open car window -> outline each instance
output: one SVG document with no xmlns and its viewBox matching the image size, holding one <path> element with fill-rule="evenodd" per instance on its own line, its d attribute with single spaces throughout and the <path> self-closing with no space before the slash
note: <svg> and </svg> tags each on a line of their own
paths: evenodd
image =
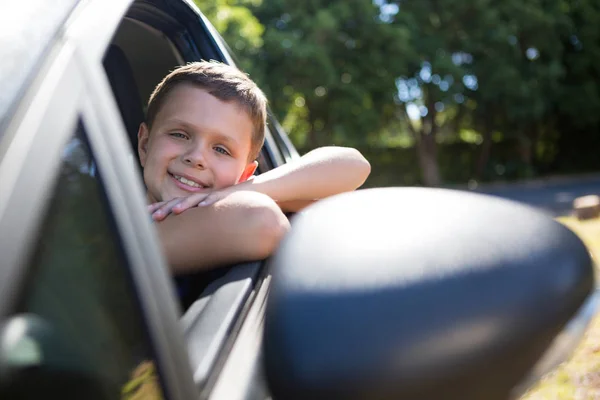
<svg viewBox="0 0 600 400">
<path fill-rule="evenodd" d="M 223 53 L 226 49 L 221 48 L 203 19 L 184 2 L 171 2 L 167 8 L 161 1 L 152 2 L 138 1 L 133 3 L 117 28 L 103 58 L 103 67 L 135 158 L 137 154 L 137 133 L 139 124 L 143 121 L 147 100 L 157 83 L 176 66 L 201 59 L 227 61 Z M 185 277 L 190 298 L 181 299 L 184 312 L 181 322 L 192 367 L 193 378 L 198 390 L 205 395 L 209 393 L 220 370 L 220 360 L 236 337 L 241 323 L 266 273 L 262 263 L 255 262 L 222 268 L 208 273 L 202 272 Z M 260 173 L 282 164 L 286 159 L 281 154 L 272 135 L 267 131 L 264 147 L 258 159 Z"/>
<path fill-rule="evenodd" d="M 103 57 L 103 67 L 129 140 L 134 164 L 139 165 L 137 157 L 137 132 L 144 119 L 146 104 L 151 93 L 164 76 L 179 65 L 200 59 L 228 61 L 222 52 L 227 50 L 220 47 L 218 38 L 213 36 L 213 31 L 195 11 L 183 2 L 171 2 L 168 7 L 160 1 L 155 2 L 137 1 L 132 4 L 125 16 L 121 20 Z M 282 164 L 285 160 L 281 155 L 271 134 L 267 132 L 266 143 L 258 159 L 260 173 Z M 210 282 L 224 274 L 218 271 L 209 273 L 201 273 L 193 279 L 192 300 L 184 298 L 182 305 L 186 309 Z"/>
</svg>

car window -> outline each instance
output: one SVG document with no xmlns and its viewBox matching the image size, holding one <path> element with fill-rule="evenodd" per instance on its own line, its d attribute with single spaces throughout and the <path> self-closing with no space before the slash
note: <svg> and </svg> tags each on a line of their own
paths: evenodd
<svg viewBox="0 0 600 400">
<path fill-rule="evenodd" d="M 99 391 L 94 398 L 109 399 L 159 399 L 163 397 L 156 363 L 128 269 L 103 191 L 102 182 L 86 140 L 84 126 L 80 121 L 73 136 L 64 148 L 62 165 L 56 186 L 51 197 L 47 214 L 40 230 L 36 249 L 29 264 L 29 273 L 17 313 L 21 315 L 32 315 L 47 324 L 61 341 L 68 345 L 70 357 L 77 357 L 77 364 L 88 371 Z M 54 397 L 52 392 L 47 397 Z"/>
</svg>

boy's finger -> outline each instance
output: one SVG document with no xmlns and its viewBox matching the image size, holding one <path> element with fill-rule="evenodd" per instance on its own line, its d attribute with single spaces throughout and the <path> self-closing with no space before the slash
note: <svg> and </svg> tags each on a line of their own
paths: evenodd
<svg viewBox="0 0 600 400">
<path fill-rule="evenodd" d="M 152 215 L 155 220 L 161 220 L 165 218 L 172 211 L 173 207 L 183 200 L 182 198 L 175 198 L 171 200 L 162 205 L 161 207 L 154 211 Z"/>
<path fill-rule="evenodd" d="M 212 204 L 216 202 L 219 198 L 219 197 L 213 194 L 206 196 L 199 204 L 198 202 L 198 206 L 207 206 Z"/>
<path fill-rule="evenodd" d="M 198 206 L 205 198 L 209 196 L 209 194 L 202 193 L 201 195 L 200 193 L 188 197 L 174 207 L 173 211 L 176 213 L 180 213 L 190 208 Z"/>
<path fill-rule="evenodd" d="M 147 210 L 149 213 L 153 213 L 155 211 L 163 205 L 165 204 L 164 200 L 163 202 L 159 202 L 151 204 L 147 206 Z"/>
</svg>

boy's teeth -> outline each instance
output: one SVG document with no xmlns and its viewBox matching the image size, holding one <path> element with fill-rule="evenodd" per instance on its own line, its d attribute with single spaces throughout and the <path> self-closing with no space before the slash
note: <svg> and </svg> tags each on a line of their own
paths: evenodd
<svg viewBox="0 0 600 400">
<path fill-rule="evenodd" d="M 180 176 L 174 175 L 173 175 L 177 180 L 189 186 L 194 187 L 201 188 L 202 186 L 198 184 L 197 183 Z"/>
</svg>

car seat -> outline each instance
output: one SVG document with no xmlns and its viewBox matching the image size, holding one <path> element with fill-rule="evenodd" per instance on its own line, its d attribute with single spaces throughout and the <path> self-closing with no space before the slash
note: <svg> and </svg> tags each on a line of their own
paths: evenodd
<svg viewBox="0 0 600 400">
<path fill-rule="evenodd" d="M 139 92 L 132 69 L 126 55 L 121 48 L 113 44 L 108 49 L 104 57 L 103 64 L 106 72 L 129 138 L 134 154 L 137 155 L 137 134 L 140 124 L 144 119 L 144 114 L 143 107 Z"/>
</svg>

